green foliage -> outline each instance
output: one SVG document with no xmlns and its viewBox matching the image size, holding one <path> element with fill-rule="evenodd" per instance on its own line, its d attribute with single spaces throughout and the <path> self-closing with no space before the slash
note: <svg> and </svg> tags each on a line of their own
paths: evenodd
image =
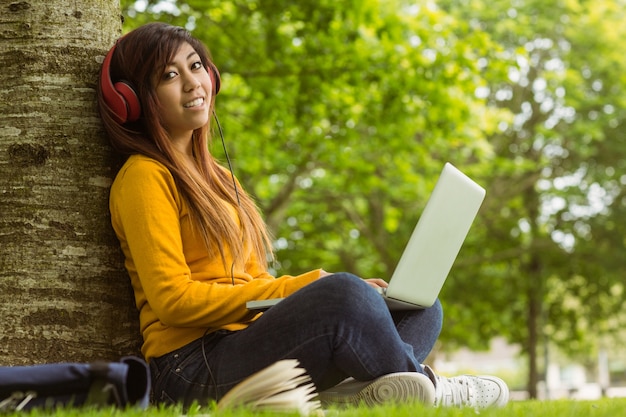
<svg viewBox="0 0 626 417">
<path fill-rule="evenodd" d="M 224 89 L 218 98 L 218 111 L 236 172 L 248 190 L 255 195 L 277 239 L 277 272 L 297 273 L 321 266 L 330 271 L 347 270 L 365 276 L 389 277 L 443 163 L 449 159 L 471 171 L 471 165 L 490 159 L 492 152 L 483 132 L 495 131 L 501 110 L 489 108 L 473 92 L 483 82 L 477 58 L 496 48 L 483 32 L 469 35 L 473 42 L 456 38 L 452 30 L 458 23 L 434 7 L 410 7 L 397 2 L 359 1 L 322 2 L 190 1 L 180 7 L 180 16 L 166 18 L 194 28 L 194 34 L 207 43 L 222 74 Z"/>
</svg>

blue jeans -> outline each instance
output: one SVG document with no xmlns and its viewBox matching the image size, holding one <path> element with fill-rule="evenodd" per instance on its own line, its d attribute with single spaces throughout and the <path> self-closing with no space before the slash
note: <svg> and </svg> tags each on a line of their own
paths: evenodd
<svg viewBox="0 0 626 417">
<path fill-rule="evenodd" d="M 398 312 L 390 312 L 381 296 L 363 280 L 351 274 L 339 273 L 318 280 L 301 289 L 270 309 L 246 329 L 234 332 L 222 331 L 214 332 L 175 351 L 150 361 L 155 402 L 180 403 L 188 406 L 194 401 L 205 405 L 209 399 L 218 400 L 232 387 L 253 373 L 279 360 L 288 358 L 297 359 L 308 372 L 319 391 L 327 389 L 350 377 L 360 380 L 370 380 L 389 373 L 400 372 L 422 372 L 421 364 L 433 347 L 441 330 L 443 313 L 438 301 L 429 309 Z"/>
</svg>

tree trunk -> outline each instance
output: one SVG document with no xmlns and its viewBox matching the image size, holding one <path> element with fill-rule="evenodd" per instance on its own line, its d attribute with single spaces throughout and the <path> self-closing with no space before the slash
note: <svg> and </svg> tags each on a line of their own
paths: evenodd
<svg viewBox="0 0 626 417">
<path fill-rule="evenodd" d="M 538 396 L 538 384 L 539 380 L 538 361 L 538 348 L 542 332 L 541 330 L 543 325 L 542 321 L 543 299 L 545 287 L 544 282 L 542 260 L 537 248 L 534 248 L 530 245 L 528 256 L 523 265 L 524 276 L 527 276 L 527 292 L 528 314 L 527 322 L 528 324 L 528 352 L 529 366 L 528 391 L 530 399 L 536 399 Z M 532 220 L 533 224 L 531 234 L 534 243 L 539 241 L 539 234 L 537 231 L 541 229 L 541 225 L 537 221 L 539 214 L 539 200 L 538 196 L 533 188 L 528 188 L 525 192 L 525 203 L 528 208 L 528 218 Z"/>
<path fill-rule="evenodd" d="M 538 355 L 539 333 L 540 323 L 539 323 L 541 307 L 541 296 L 537 293 L 537 289 L 530 287 L 528 293 L 528 378 L 528 384 L 527 388 L 530 399 L 535 399 L 539 396 L 537 389 L 539 380 L 538 363 Z M 535 268 L 532 265 L 528 272 L 532 273 Z"/>
<path fill-rule="evenodd" d="M 117 242 L 111 230 L 108 211 L 108 193 L 113 175 L 111 152 L 97 113 L 95 90 L 101 59 L 122 31 L 119 1 L 113 0 L 0 0 L 0 212 L 0 365 L 105 359 L 114 359 L 124 354 L 137 353 L 138 343 L 137 315 L 132 302 L 132 295 Z"/>
</svg>

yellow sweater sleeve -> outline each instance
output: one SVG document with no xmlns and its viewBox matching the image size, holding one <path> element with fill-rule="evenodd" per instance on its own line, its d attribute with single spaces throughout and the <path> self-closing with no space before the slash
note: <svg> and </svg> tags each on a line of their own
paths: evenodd
<svg viewBox="0 0 626 417">
<path fill-rule="evenodd" d="M 160 356 L 199 338 L 208 330 L 226 329 L 235 330 L 245 328 L 255 317 L 245 307 L 246 301 L 287 296 L 320 277 L 320 269 L 296 276 L 272 277 L 249 252 L 247 258 L 231 271 L 232 258 L 226 253 L 226 269 L 219 256 L 210 257 L 190 221 L 186 204 L 178 191 L 174 180 L 167 168 L 152 159 L 136 155 L 130 158 L 118 174 L 111 189 L 110 206 L 113 227 L 125 256 L 125 264 L 130 276 L 140 317 L 140 325 L 144 340 L 143 353 L 147 358 Z"/>
</svg>

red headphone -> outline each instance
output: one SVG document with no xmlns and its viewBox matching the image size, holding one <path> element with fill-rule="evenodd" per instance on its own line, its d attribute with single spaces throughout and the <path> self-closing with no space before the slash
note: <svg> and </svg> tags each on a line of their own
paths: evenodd
<svg viewBox="0 0 626 417">
<path fill-rule="evenodd" d="M 138 120 L 142 113 L 139 97 L 129 82 L 121 80 L 114 83 L 111 78 L 110 73 L 110 63 L 117 44 L 117 42 L 107 54 L 102 64 L 100 76 L 100 86 L 104 100 L 113 112 L 114 119 L 120 124 L 131 122 Z M 207 69 L 211 78 L 213 89 L 212 95 L 216 96 L 220 89 L 220 77 L 219 72 L 213 63 L 209 61 Z"/>
</svg>

